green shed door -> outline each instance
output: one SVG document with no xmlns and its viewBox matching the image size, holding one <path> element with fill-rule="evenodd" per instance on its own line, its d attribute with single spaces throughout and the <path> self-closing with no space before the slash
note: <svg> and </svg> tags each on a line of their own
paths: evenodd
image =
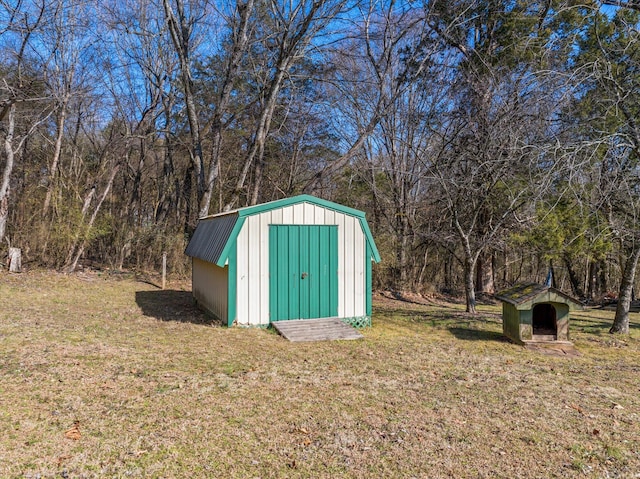
<svg viewBox="0 0 640 479">
<path fill-rule="evenodd" d="M 338 316 L 338 280 L 337 269 L 338 259 L 337 236 L 337 226 L 317 225 L 270 225 L 269 229 L 270 321 L 331 317 Z"/>
</svg>

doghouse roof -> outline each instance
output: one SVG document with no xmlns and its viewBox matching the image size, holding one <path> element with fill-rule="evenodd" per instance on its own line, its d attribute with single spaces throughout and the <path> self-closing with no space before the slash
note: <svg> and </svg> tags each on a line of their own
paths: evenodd
<svg viewBox="0 0 640 479">
<path fill-rule="evenodd" d="M 519 283 L 510 288 L 506 289 L 495 294 L 495 298 L 507 303 L 511 304 L 520 310 L 525 309 L 530 309 L 534 304 L 544 302 L 555 302 L 568 304 L 571 309 L 582 309 L 582 305 L 579 301 L 552 287 L 535 283 Z"/>
<path fill-rule="evenodd" d="M 224 266 L 228 258 L 232 246 L 244 224 L 246 217 L 281 208 L 301 203 L 308 203 L 358 218 L 367 243 L 371 249 L 372 257 L 376 262 L 380 262 L 380 256 L 367 223 L 364 212 L 309 195 L 300 195 L 293 197 L 279 200 L 200 218 L 194 234 L 185 251 L 188 256 L 195 257 L 214 264 L 220 267 Z"/>
</svg>

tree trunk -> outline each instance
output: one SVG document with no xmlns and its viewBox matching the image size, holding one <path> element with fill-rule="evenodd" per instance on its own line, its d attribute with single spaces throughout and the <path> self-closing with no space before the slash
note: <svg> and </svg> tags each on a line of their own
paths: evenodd
<svg viewBox="0 0 640 479">
<path fill-rule="evenodd" d="M 89 191 L 85 196 L 81 213 L 81 220 L 74 235 L 73 239 L 67 253 L 63 266 L 63 268 L 71 264 L 71 263 L 82 233 L 83 224 L 88 210 L 92 200 L 95 195 L 96 190 L 96 186 L 94 184 Z"/>
<path fill-rule="evenodd" d="M 162 175 L 158 187 L 157 207 L 155 213 L 155 219 L 156 223 L 165 223 L 170 209 L 172 205 L 176 206 L 177 201 L 173 194 L 180 190 L 176 188 L 175 192 L 171 192 L 171 184 L 174 178 L 174 168 L 172 156 L 172 150 L 171 141 L 167 138 L 165 141 L 165 147 L 163 155 L 163 164 Z"/>
<path fill-rule="evenodd" d="M 453 270 L 453 266 L 455 261 L 453 253 L 448 250 L 446 256 L 444 260 L 444 279 L 443 277 L 444 285 L 444 289 L 446 293 L 450 293 L 454 290 Z"/>
<path fill-rule="evenodd" d="M 598 279 L 597 283 L 598 287 L 598 292 L 599 290 L 601 296 L 603 296 L 607 293 L 608 289 L 608 273 L 609 265 L 605 260 L 600 260 L 600 265 Z"/>
<path fill-rule="evenodd" d="M 98 214 L 104 201 L 108 195 L 110 191 L 119 168 L 117 164 L 113 169 L 103 191 L 86 226 L 86 230 L 78 247 L 76 248 L 77 243 L 73 245 L 69 252 L 65 266 L 65 271 L 71 273 L 76 269 L 77 264 L 85 249 L 88 242 L 87 236 L 92 229 Z M 85 203 L 85 209 L 89 204 Z M 72 253 L 75 248 L 75 254 Z"/>
<path fill-rule="evenodd" d="M 196 177 L 197 200 L 199 204 L 203 198 L 205 187 L 204 162 L 199 118 L 193 91 L 193 84 L 190 61 L 190 56 L 191 51 L 190 38 L 192 27 L 188 22 L 185 11 L 183 0 L 176 0 L 178 17 L 174 12 L 168 0 L 164 0 L 163 4 L 171 38 L 180 63 L 181 80 L 190 132 L 191 140 L 190 154 Z"/>
<path fill-rule="evenodd" d="M 408 280 L 409 276 L 408 267 L 407 252 L 409 247 L 408 242 L 408 238 L 409 222 L 405 212 L 396 206 L 395 234 L 396 236 L 396 257 L 398 274 L 395 280 L 397 281 L 396 288 L 400 291 L 406 291 L 408 288 Z"/>
<path fill-rule="evenodd" d="M 476 291 L 479 293 L 493 294 L 495 291 L 494 272 L 493 263 L 493 254 L 483 253 L 479 255 L 476 267 Z"/>
<path fill-rule="evenodd" d="M 552 260 L 550 260 L 549 265 L 549 269 L 551 277 L 551 285 L 552 287 L 557 289 L 557 281 L 555 269 L 554 269 Z"/>
<path fill-rule="evenodd" d="M 601 285 L 600 281 L 602 276 L 601 275 L 601 260 L 589 260 L 588 271 L 589 271 L 588 282 L 587 298 L 592 302 L 596 301 L 598 297 L 602 297 Z"/>
<path fill-rule="evenodd" d="M 52 161 L 50 168 L 47 190 L 43 207 L 43 218 L 47 216 L 49 209 L 53 192 L 55 188 L 56 177 L 61 153 L 64 134 L 64 129 L 67 112 L 67 103 L 66 100 L 61 104 L 59 114 L 56 121 L 56 137 Z"/>
<path fill-rule="evenodd" d="M 142 209 L 142 196 L 141 187 L 146 158 L 146 142 L 144 138 L 139 138 L 139 152 L 138 165 L 133 179 L 133 183 L 131 187 L 131 192 L 130 201 L 128 205 L 128 210 L 124 213 L 128 216 L 124 220 L 130 224 L 140 227 L 143 220 Z"/>
<path fill-rule="evenodd" d="M 631 304 L 637 264 L 640 257 L 640 247 L 636 246 L 627 259 L 625 263 L 624 269 L 619 292 L 615 316 L 612 327 L 609 332 L 612 333 L 629 334 L 629 312 Z"/>
<path fill-rule="evenodd" d="M 424 280 L 424 276 L 428 265 L 429 253 L 429 249 L 426 245 L 425 248 L 425 252 L 424 254 L 423 263 L 415 285 L 416 290 L 420 291 L 422 288 Z"/>
<path fill-rule="evenodd" d="M 5 164 L 2 177 L 0 184 L 0 243 L 3 239 L 6 231 L 6 227 L 9 211 L 10 180 L 14 164 L 14 160 L 13 139 L 15 127 L 15 113 L 16 109 L 15 104 L 11 104 L 8 111 L 7 124 L 4 141 Z"/>
<path fill-rule="evenodd" d="M 174 141 L 172 135 L 166 134 L 164 143 L 162 179 L 159 184 L 158 199 L 158 207 L 156 213 L 156 223 L 165 223 L 169 215 L 175 215 L 174 220 L 179 222 L 180 200 L 180 182 L 178 177 L 175 172 L 174 159 Z M 171 118 L 173 113 L 172 110 L 173 103 L 167 98 L 163 103 L 163 113 L 167 124 L 170 124 Z"/>
<path fill-rule="evenodd" d="M 471 245 L 469 235 L 465 233 L 457 217 L 455 219 L 455 226 L 460 238 L 464 253 L 464 262 L 463 266 L 464 274 L 464 280 L 466 303 L 466 312 L 474 314 L 476 313 L 476 301 L 474 279 L 475 268 L 480 254 L 480 250 L 473 254 Z"/>
<path fill-rule="evenodd" d="M 8 268 L 9 272 L 15 272 L 19 273 L 22 271 L 21 266 L 21 252 L 20 248 L 10 247 L 8 253 Z"/>
<path fill-rule="evenodd" d="M 0 197 L 0 239 L 4 238 L 9 210 L 8 205 L 8 189 L 6 194 Z"/>
<path fill-rule="evenodd" d="M 192 202 L 192 186 L 193 164 L 190 164 L 185 173 L 182 191 L 182 199 L 184 204 L 183 208 L 184 212 L 184 225 L 183 230 L 186 235 L 190 238 L 196 227 L 198 218 L 192 218 L 193 213 Z"/>
<path fill-rule="evenodd" d="M 474 282 L 474 272 L 475 262 L 468 252 L 465 254 L 464 267 L 465 293 L 466 301 L 466 312 L 474 314 L 476 313 L 476 300 Z"/>
<path fill-rule="evenodd" d="M 605 262 L 601 260 L 595 260 L 590 262 L 589 271 L 590 271 L 589 280 L 589 285 L 588 298 L 592 301 L 597 301 L 601 299 L 606 292 L 606 287 L 607 287 L 605 270 L 606 266 Z"/>
<path fill-rule="evenodd" d="M 565 254 L 563 257 L 563 261 L 567 269 L 568 274 L 572 289 L 574 295 L 579 298 L 584 298 L 584 291 L 581 286 L 581 281 L 578 277 L 572 265 L 571 259 Z"/>
</svg>

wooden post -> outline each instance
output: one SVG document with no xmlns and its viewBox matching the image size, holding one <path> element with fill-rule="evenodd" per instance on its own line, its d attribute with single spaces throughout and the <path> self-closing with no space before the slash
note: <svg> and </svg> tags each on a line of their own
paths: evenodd
<svg viewBox="0 0 640 479">
<path fill-rule="evenodd" d="M 8 266 L 9 272 L 13 272 L 20 273 L 21 271 L 21 249 L 19 248 L 10 247 L 8 253 Z"/>
<path fill-rule="evenodd" d="M 162 273 L 162 290 L 164 290 L 166 285 L 166 271 L 167 257 L 167 253 L 163 251 Z"/>
</svg>

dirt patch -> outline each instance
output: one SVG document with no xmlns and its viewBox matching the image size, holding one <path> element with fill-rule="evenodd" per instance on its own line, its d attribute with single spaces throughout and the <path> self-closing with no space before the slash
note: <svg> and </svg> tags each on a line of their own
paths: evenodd
<svg viewBox="0 0 640 479">
<path fill-rule="evenodd" d="M 552 343 L 527 343 L 525 346 L 528 350 L 535 351 L 540 353 L 554 356 L 567 357 L 576 357 L 580 355 L 579 351 L 578 351 L 573 344 L 559 344 L 551 342 Z"/>
</svg>

